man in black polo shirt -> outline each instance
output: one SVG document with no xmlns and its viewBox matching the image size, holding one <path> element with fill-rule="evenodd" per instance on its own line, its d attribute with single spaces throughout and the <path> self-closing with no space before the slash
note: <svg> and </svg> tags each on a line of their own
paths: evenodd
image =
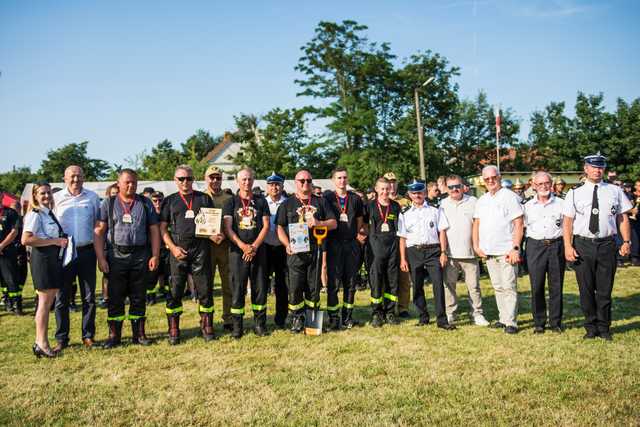
<svg viewBox="0 0 640 427">
<path fill-rule="evenodd" d="M 130 169 L 124 169 L 118 173 L 118 182 L 119 194 L 103 201 L 94 234 L 94 243 L 99 269 L 105 274 L 109 274 L 108 287 L 108 312 L 109 338 L 102 347 L 112 348 L 120 344 L 122 327 L 125 317 L 125 298 L 129 298 L 129 317 L 132 327 L 132 343 L 146 345 L 151 343 L 145 332 L 146 306 L 146 286 L 149 279 L 148 271 L 154 271 L 158 268 L 160 247 L 159 219 L 149 199 L 136 194 L 137 186 L 137 173 Z M 108 251 L 104 252 L 106 234 Z"/>
<path fill-rule="evenodd" d="M 325 191 L 324 196 L 325 200 L 337 219 L 337 228 L 330 232 L 327 241 L 327 266 L 328 284 L 327 307 L 329 314 L 329 329 L 340 329 L 338 313 L 340 307 L 338 294 L 341 287 L 343 290 L 342 319 L 342 325 L 349 330 L 355 324 L 352 315 L 356 290 L 356 276 L 359 269 L 362 251 L 360 245 L 366 241 L 366 234 L 363 230 L 363 204 L 361 198 L 355 193 L 347 190 L 348 180 L 347 169 L 338 166 L 332 173 L 332 180 L 335 186 L 336 191 Z"/>
<path fill-rule="evenodd" d="M 252 189 L 255 177 L 254 171 L 249 168 L 243 168 L 237 174 L 236 178 L 239 188 L 238 193 L 226 202 L 223 209 L 224 225 L 225 233 L 230 241 L 229 256 L 229 265 L 231 273 L 232 300 L 231 309 L 233 327 L 232 336 L 237 339 L 241 338 L 243 334 L 243 318 L 247 283 L 250 278 L 252 307 L 254 314 L 254 330 L 256 335 L 263 336 L 267 335 L 266 322 L 267 294 L 268 290 L 266 276 L 266 249 L 262 244 L 269 230 L 270 212 L 266 201 L 262 196 L 253 196 Z"/>
<path fill-rule="evenodd" d="M 292 321 L 291 332 L 296 333 L 302 332 L 304 325 L 304 307 L 316 308 L 319 297 L 320 283 L 316 282 L 317 245 L 312 235 L 312 228 L 318 226 L 325 226 L 330 230 L 337 228 L 337 220 L 323 198 L 312 195 L 312 176 L 307 170 L 300 170 L 295 177 L 296 192 L 294 196 L 289 198 L 278 208 L 276 221 L 278 228 L 278 238 L 285 247 L 288 255 L 287 260 L 289 279 L 289 308 Z M 295 253 L 290 240 L 290 225 L 294 230 L 297 224 L 298 231 L 303 230 L 296 237 L 301 238 L 306 232 L 306 238 L 309 243 L 309 250 Z"/>
<path fill-rule="evenodd" d="M 194 173 L 189 165 L 181 165 L 176 168 L 174 178 L 178 191 L 164 199 L 160 217 L 160 230 L 164 242 L 170 250 L 171 290 L 171 295 L 166 304 L 166 311 L 169 327 L 169 344 L 174 345 L 179 343 L 180 336 L 179 321 L 180 316 L 183 311 L 182 301 L 188 274 L 192 275 L 199 303 L 200 321 L 202 335 L 206 342 L 215 338 L 213 327 L 213 297 L 210 260 L 210 246 L 208 238 L 196 238 L 194 218 L 199 214 L 201 208 L 213 208 L 213 202 L 207 194 L 193 190 Z"/>
</svg>

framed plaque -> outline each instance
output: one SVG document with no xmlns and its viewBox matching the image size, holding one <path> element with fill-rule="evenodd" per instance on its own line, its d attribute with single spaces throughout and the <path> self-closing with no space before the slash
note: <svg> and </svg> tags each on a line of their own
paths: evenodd
<svg viewBox="0 0 640 427">
<path fill-rule="evenodd" d="M 222 209 L 216 208 L 201 208 L 194 220 L 196 227 L 195 233 L 197 237 L 209 237 L 221 233 L 222 221 Z"/>
<path fill-rule="evenodd" d="M 310 251 L 309 229 L 306 223 L 293 223 L 288 225 L 289 234 L 290 248 L 293 253 L 301 253 Z"/>
</svg>

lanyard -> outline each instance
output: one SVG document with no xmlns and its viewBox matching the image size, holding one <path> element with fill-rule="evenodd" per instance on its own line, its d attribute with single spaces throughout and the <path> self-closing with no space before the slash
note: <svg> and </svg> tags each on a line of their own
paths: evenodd
<svg viewBox="0 0 640 427">
<path fill-rule="evenodd" d="M 340 209 L 341 213 L 346 213 L 347 209 L 348 199 L 348 192 L 344 198 L 344 204 L 343 204 L 341 199 L 338 195 L 337 192 L 334 192 L 337 201 Z"/>
<path fill-rule="evenodd" d="M 132 210 L 135 203 L 135 196 L 134 198 L 131 202 L 130 204 L 124 202 L 120 196 L 118 196 L 118 199 L 122 208 L 123 208 L 125 214 L 128 215 L 129 215 Z"/>
<path fill-rule="evenodd" d="M 191 199 L 188 204 L 186 200 L 182 193 L 178 193 L 180 197 L 186 206 L 187 208 L 187 210 L 192 210 L 193 198 L 193 194 L 191 198 Z"/>
<path fill-rule="evenodd" d="M 248 208 L 251 203 L 252 200 L 251 197 L 245 203 L 245 199 L 240 196 L 238 196 L 240 199 L 242 206 L 242 215 L 245 216 L 249 216 L 249 210 Z"/>
<path fill-rule="evenodd" d="M 381 218 L 385 224 L 387 223 L 387 219 L 390 209 L 391 203 L 388 203 L 390 204 L 386 206 L 386 209 L 384 215 L 382 211 L 381 204 L 377 201 L 376 200 L 376 204 Z"/>
</svg>

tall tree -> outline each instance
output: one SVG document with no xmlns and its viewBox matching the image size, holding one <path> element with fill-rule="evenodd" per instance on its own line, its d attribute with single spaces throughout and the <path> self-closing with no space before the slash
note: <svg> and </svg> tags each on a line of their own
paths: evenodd
<svg viewBox="0 0 640 427">
<path fill-rule="evenodd" d="M 42 162 L 40 167 L 39 174 L 45 178 L 53 182 L 58 182 L 63 180 L 65 169 L 70 165 L 79 165 L 84 171 L 85 180 L 90 181 L 96 181 L 102 179 L 108 174 L 109 168 L 109 164 L 103 160 L 90 158 L 87 154 L 88 140 L 80 143 L 74 143 L 68 144 L 58 149 L 48 151 L 46 157 Z"/>
<path fill-rule="evenodd" d="M 17 195 L 21 194 L 26 184 L 35 181 L 39 178 L 38 175 L 32 172 L 30 167 L 25 166 L 21 167 L 14 167 L 9 171 L 4 173 L 0 173 L 0 191 L 6 191 Z"/>
<path fill-rule="evenodd" d="M 150 154 L 145 156 L 142 161 L 142 167 L 140 173 L 140 178 L 147 180 L 169 180 L 173 179 L 174 170 L 178 165 L 182 163 L 183 158 L 180 152 L 173 148 L 171 141 L 165 139 L 152 148 Z"/>
</svg>

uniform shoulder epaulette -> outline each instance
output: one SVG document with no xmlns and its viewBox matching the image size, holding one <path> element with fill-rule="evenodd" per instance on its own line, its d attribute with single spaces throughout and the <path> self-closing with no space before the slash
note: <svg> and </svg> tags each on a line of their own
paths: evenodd
<svg viewBox="0 0 640 427">
<path fill-rule="evenodd" d="M 31 212 L 38 213 L 41 211 L 37 208 L 32 208 L 31 210 L 33 211 Z"/>
<path fill-rule="evenodd" d="M 576 189 L 584 185 L 584 182 L 580 182 L 576 184 L 572 189 Z"/>
<path fill-rule="evenodd" d="M 411 207 L 412 206 L 408 205 L 401 208 L 401 213 L 406 213 Z"/>
</svg>

